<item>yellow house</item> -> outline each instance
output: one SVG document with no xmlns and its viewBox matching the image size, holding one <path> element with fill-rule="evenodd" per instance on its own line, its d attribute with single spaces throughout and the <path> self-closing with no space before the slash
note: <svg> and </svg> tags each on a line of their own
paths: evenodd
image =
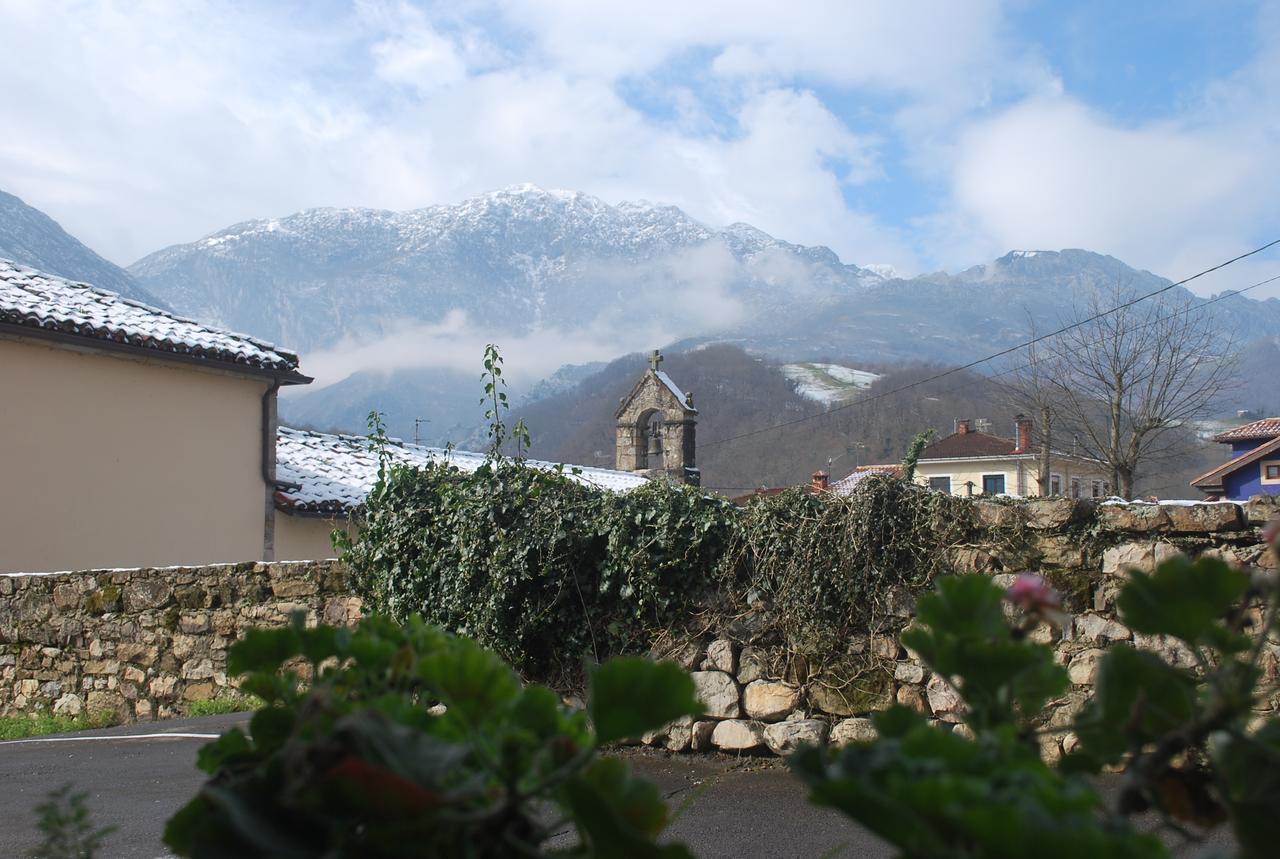
<svg viewBox="0 0 1280 859">
<path fill-rule="evenodd" d="M 311 381 L 299 373 L 296 355 L 255 339 L 195 323 L 102 290 L 0 259 L 0 572 L 37 572 L 272 559 L 275 554 L 274 522 L 276 398 L 279 387 Z"/>
<path fill-rule="evenodd" d="M 914 480 L 935 490 L 961 496 L 1004 495 L 1021 497 L 1041 495 L 1037 477 L 1041 452 L 1032 442 L 1032 421 L 1020 415 L 1015 422 L 1015 437 L 1007 438 L 973 430 L 970 420 L 957 420 L 955 432 L 926 447 L 919 457 Z M 1049 494 L 1075 497 L 1105 498 L 1111 494 L 1109 471 L 1103 463 L 1087 457 L 1051 450 Z"/>
</svg>

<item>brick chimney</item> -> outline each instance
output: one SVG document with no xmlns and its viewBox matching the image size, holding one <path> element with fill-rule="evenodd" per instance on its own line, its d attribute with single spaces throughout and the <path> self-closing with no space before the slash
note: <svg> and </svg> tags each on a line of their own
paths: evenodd
<svg viewBox="0 0 1280 859">
<path fill-rule="evenodd" d="M 960 434 L 967 434 L 971 432 L 971 421 L 968 419 L 956 419 L 956 432 Z"/>
<path fill-rule="evenodd" d="M 829 474 L 820 470 L 813 473 L 812 478 L 811 488 L 813 492 L 826 491 L 829 486 Z"/>
<path fill-rule="evenodd" d="M 1020 414 L 1015 417 L 1015 433 L 1016 445 L 1013 452 L 1017 454 L 1027 453 L 1030 450 L 1032 442 L 1032 420 L 1024 415 Z"/>
</svg>

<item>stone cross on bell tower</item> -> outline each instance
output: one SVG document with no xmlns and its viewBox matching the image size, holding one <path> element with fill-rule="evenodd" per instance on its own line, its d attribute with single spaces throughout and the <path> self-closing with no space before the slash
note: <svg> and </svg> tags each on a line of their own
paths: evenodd
<svg viewBox="0 0 1280 859">
<path fill-rule="evenodd" d="M 693 396 L 682 391 L 667 374 L 659 369 L 664 358 L 656 348 L 648 356 L 648 367 L 627 396 L 623 397 L 616 412 L 616 466 L 618 470 L 639 472 L 654 478 L 663 477 L 682 483 L 696 485 L 700 484 L 700 474 L 695 463 L 695 435 L 697 411 L 693 406 Z"/>
</svg>

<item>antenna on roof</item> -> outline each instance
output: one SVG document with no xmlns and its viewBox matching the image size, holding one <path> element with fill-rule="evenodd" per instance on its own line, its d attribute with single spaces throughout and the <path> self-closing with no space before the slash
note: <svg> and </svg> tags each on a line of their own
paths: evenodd
<svg viewBox="0 0 1280 859">
<path fill-rule="evenodd" d="M 414 417 L 414 442 L 415 446 L 421 446 L 420 433 L 420 426 L 426 423 L 430 423 L 429 419 L 425 419 L 420 417 Z"/>
</svg>

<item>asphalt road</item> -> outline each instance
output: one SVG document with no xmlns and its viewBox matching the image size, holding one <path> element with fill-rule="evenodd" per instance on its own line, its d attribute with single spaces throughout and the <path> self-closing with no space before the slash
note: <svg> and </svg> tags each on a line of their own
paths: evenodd
<svg viewBox="0 0 1280 859">
<path fill-rule="evenodd" d="M 103 859 L 155 859 L 168 855 L 159 838 L 168 817 L 195 794 L 203 779 L 194 764 L 197 750 L 207 739 L 189 735 L 214 734 L 245 719 L 234 715 L 162 722 L 0 744 L 0 792 L 6 813 L 0 816 L 0 857 L 22 857 L 39 843 L 34 808 L 49 791 L 69 782 L 89 794 L 89 807 L 96 825 L 114 824 L 119 828 L 104 842 Z M 808 805 L 802 787 L 773 760 L 754 758 L 738 759 L 722 756 L 680 756 L 630 749 L 624 754 L 636 769 L 661 787 L 675 815 L 669 835 L 690 845 L 700 859 L 751 857 L 891 857 L 890 848 L 836 814 Z"/>
<path fill-rule="evenodd" d="M 39 843 L 34 808 L 49 791 L 68 783 L 89 794 L 89 806 L 95 825 L 113 824 L 119 828 L 106 840 L 101 859 L 159 859 L 168 855 L 160 840 L 165 820 L 197 792 L 203 776 L 195 767 L 196 752 L 208 737 L 247 719 L 243 714 L 174 721 L 0 743 L 0 796 L 6 812 L 0 816 L 0 857 L 24 857 Z M 750 859 L 754 857 L 852 857 L 871 859 L 894 856 L 888 845 L 837 814 L 808 804 L 803 787 L 774 759 L 700 755 L 677 755 L 631 748 L 622 753 L 639 773 L 659 785 L 674 814 L 668 837 L 688 844 L 700 859 Z M 1178 857 L 1194 856 L 1208 846 L 1229 855 L 1233 846 L 1227 832 L 1218 831 L 1206 846 L 1187 846 L 1173 852 Z M 1114 779 L 1100 784 L 1104 794 L 1116 789 Z"/>
</svg>

